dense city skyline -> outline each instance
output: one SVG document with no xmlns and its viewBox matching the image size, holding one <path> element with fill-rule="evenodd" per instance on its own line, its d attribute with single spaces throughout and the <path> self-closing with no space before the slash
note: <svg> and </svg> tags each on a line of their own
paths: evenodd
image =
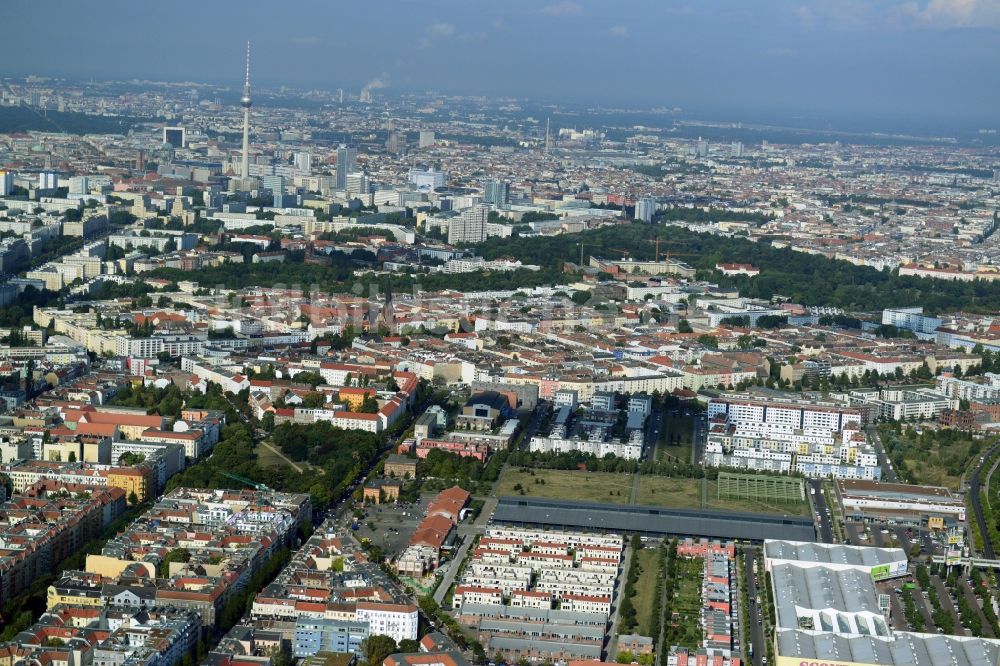
<svg viewBox="0 0 1000 666">
<path fill-rule="evenodd" d="M 989 83 L 1000 68 L 1000 56 L 994 46 L 1000 27 L 1000 8 L 985 0 L 934 0 L 915 2 L 760 2 L 751 11 L 741 3 L 603 2 L 580 0 L 499 3 L 485 7 L 441 0 L 419 3 L 298 3 L 287 12 L 261 11 L 261 5 L 176 3 L 151 21 L 145 7 L 117 1 L 104 4 L 101 13 L 77 3 L 61 3 L 58 12 L 32 5 L 17 8 L 18 30 L 9 35 L 5 70 L 10 74 L 34 74 L 82 79 L 131 78 L 240 84 L 244 40 L 255 42 L 255 75 L 258 85 L 358 89 L 374 81 L 389 93 L 428 90 L 457 94 L 505 95 L 622 106 L 676 106 L 692 113 L 757 121 L 797 119 L 821 126 L 848 123 L 884 127 L 896 121 L 937 129 L 956 125 L 993 127 L 1000 89 Z"/>
</svg>

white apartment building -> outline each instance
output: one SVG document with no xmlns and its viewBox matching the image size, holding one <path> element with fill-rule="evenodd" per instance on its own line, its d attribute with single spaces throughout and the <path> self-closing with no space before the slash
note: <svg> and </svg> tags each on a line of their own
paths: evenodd
<svg viewBox="0 0 1000 666">
<path fill-rule="evenodd" d="M 411 604 L 390 604 L 370 602 L 358 602 L 355 613 L 355 621 L 368 623 L 370 635 L 379 634 L 390 636 L 398 643 L 404 640 L 416 640 L 418 636 L 418 608 Z"/>
</svg>

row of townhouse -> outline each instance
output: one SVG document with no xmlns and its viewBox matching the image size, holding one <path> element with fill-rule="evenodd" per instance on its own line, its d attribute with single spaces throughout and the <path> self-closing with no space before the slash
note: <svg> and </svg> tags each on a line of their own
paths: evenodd
<svg viewBox="0 0 1000 666">
<path fill-rule="evenodd" d="M 0 605 L 4 604 L 28 588 L 37 579 L 54 573 L 64 559 L 78 552 L 87 542 L 100 536 L 105 528 L 126 511 L 126 495 L 121 489 L 44 481 L 21 489 L 26 492 L 0 505 L 0 541 L 3 545 L 0 555 Z M 63 492 L 72 493 L 70 497 L 63 496 Z"/>
</svg>

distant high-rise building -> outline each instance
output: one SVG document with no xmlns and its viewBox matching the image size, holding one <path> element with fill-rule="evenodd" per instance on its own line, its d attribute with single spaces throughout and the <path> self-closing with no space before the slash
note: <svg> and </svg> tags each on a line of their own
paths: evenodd
<svg viewBox="0 0 1000 666">
<path fill-rule="evenodd" d="M 366 87 L 361 92 L 359 96 L 359 101 L 362 103 L 371 103 L 372 97 L 370 89 Z"/>
<path fill-rule="evenodd" d="M 249 132 L 250 110 L 252 103 L 250 92 L 249 73 L 250 75 L 250 41 L 247 42 L 246 65 L 246 72 L 244 88 L 240 103 L 244 110 L 244 115 L 242 145 L 241 178 L 245 180 L 249 180 Z"/>
<path fill-rule="evenodd" d="M 349 195 L 367 195 L 370 191 L 369 183 L 367 175 L 362 172 L 354 172 L 346 175 L 345 189 Z"/>
<path fill-rule="evenodd" d="M 282 175 L 266 175 L 261 178 L 262 185 L 264 189 L 269 190 L 274 194 L 280 194 L 284 192 L 285 182 L 285 177 Z"/>
<path fill-rule="evenodd" d="M 444 187 L 447 175 L 443 172 L 432 169 L 422 169 L 412 168 L 409 172 L 409 182 L 415 186 L 418 190 L 434 190 L 441 187 Z"/>
<path fill-rule="evenodd" d="M 273 207 L 278 208 L 285 208 L 294 205 L 295 201 L 295 197 L 286 193 L 285 188 L 286 177 L 282 175 L 268 175 L 262 177 L 262 186 L 271 192 L 273 197 Z"/>
<path fill-rule="evenodd" d="M 637 202 L 635 215 L 635 219 L 645 222 L 651 222 L 655 213 L 657 205 L 655 198 L 651 197 L 642 197 Z"/>
<path fill-rule="evenodd" d="M 486 205 L 479 205 L 463 211 L 459 216 L 451 219 L 449 226 L 448 240 L 449 244 L 478 243 L 486 240 L 486 228 L 490 207 Z"/>
<path fill-rule="evenodd" d="M 296 169 L 303 174 L 311 174 L 311 153 L 306 151 L 301 151 L 294 154 L 294 164 Z"/>
<path fill-rule="evenodd" d="M 733 142 L 731 145 L 731 151 L 732 157 L 743 157 L 744 153 L 744 144 L 741 142 Z"/>
<path fill-rule="evenodd" d="M 32 91 L 29 97 L 30 102 L 30 106 L 37 108 L 41 106 L 41 93 Z"/>
<path fill-rule="evenodd" d="M 69 179 L 68 191 L 69 195 L 84 195 L 89 193 L 89 182 L 87 176 L 76 176 Z"/>
<path fill-rule="evenodd" d="M 354 173 L 356 169 L 357 149 L 342 145 L 337 149 L 336 156 L 336 169 L 336 189 L 341 190 L 346 189 L 347 178 L 348 174 Z"/>
<path fill-rule="evenodd" d="M 486 182 L 484 196 L 484 202 L 500 207 L 506 207 L 509 203 L 509 184 L 507 181 L 494 179 Z"/>
<path fill-rule="evenodd" d="M 186 146 L 186 132 L 184 127 L 168 127 L 163 127 L 163 143 L 169 144 L 174 148 L 182 148 Z"/>
<path fill-rule="evenodd" d="M 0 196 L 9 196 L 12 194 L 14 185 L 14 173 L 0 169 Z"/>
<path fill-rule="evenodd" d="M 436 141 L 435 135 L 434 131 L 423 130 L 419 132 L 419 141 L 418 146 L 422 149 L 434 146 Z"/>
<path fill-rule="evenodd" d="M 709 142 L 699 137 L 699 138 L 696 144 L 696 155 L 703 158 L 707 157 L 709 153 Z"/>
<path fill-rule="evenodd" d="M 402 132 L 393 130 L 389 132 L 386 144 L 387 151 L 393 154 L 401 154 L 404 150 L 406 145 L 405 136 Z"/>
<path fill-rule="evenodd" d="M 339 104 L 343 104 L 344 102 L 344 91 L 342 88 L 338 88 L 336 92 L 336 94 L 337 100 Z"/>
<path fill-rule="evenodd" d="M 41 172 L 39 175 L 39 189 L 45 190 L 52 189 L 56 189 L 58 186 L 58 178 L 57 174 L 50 172 Z"/>
</svg>

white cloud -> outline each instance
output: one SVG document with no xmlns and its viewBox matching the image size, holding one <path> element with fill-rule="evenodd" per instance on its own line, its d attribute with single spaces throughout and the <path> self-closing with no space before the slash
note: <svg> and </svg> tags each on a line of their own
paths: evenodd
<svg viewBox="0 0 1000 666">
<path fill-rule="evenodd" d="M 583 9 L 580 4 L 572 0 L 563 0 L 553 4 L 544 6 L 540 11 L 544 14 L 555 16 L 561 16 L 578 15 L 582 13 Z"/>
<path fill-rule="evenodd" d="M 442 38 L 452 37 L 456 33 L 456 29 L 454 25 L 449 23 L 436 23 L 427 27 L 427 32 L 431 37 Z"/>
<path fill-rule="evenodd" d="M 628 37 L 628 31 L 627 27 L 618 25 L 620 26 L 614 26 L 609 29 L 609 35 L 616 37 Z"/>
<path fill-rule="evenodd" d="M 1000 3 L 995 0 L 931 0 L 920 9 L 917 15 L 918 20 L 929 27 L 952 28 L 993 28 L 1000 27 Z"/>
<path fill-rule="evenodd" d="M 925 29 L 1000 28 L 1000 0 L 905 0 L 901 2 L 862 0 L 810 0 L 798 3 L 790 10 L 805 29 L 826 28 L 853 30 L 890 29 Z"/>
</svg>

